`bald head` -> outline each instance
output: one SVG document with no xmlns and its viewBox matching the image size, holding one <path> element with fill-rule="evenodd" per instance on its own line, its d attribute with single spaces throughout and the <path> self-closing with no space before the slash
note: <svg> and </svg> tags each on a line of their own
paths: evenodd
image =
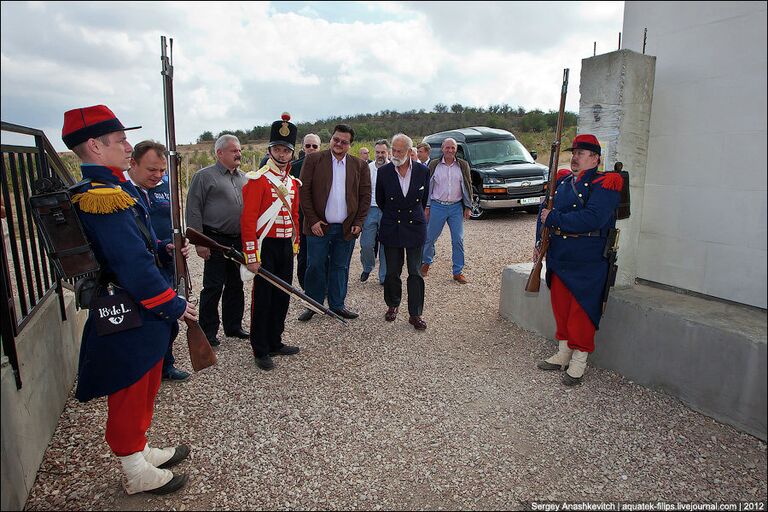
<svg viewBox="0 0 768 512">
<path fill-rule="evenodd" d="M 456 157 L 457 147 L 457 142 L 452 138 L 446 138 L 442 143 L 441 147 L 446 163 L 450 164 L 454 162 Z"/>
</svg>

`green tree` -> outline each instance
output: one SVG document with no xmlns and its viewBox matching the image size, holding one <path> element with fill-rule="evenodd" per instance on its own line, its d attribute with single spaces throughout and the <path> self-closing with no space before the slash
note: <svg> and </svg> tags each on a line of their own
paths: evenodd
<svg viewBox="0 0 768 512">
<path fill-rule="evenodd" d="M 213 141 L 214 139 L 213 135 L 211 131 L 205 131 L 198 137 L 197 141 L 198 145 L 200 143 Z"/>
</svg>

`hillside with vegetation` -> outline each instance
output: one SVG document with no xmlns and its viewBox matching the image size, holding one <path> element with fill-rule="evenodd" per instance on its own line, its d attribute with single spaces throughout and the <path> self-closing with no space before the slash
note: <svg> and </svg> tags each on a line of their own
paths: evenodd
<svg viewBox="0 0 768 512">
<path fill-rule="evenodd" d="M 516 134 L 529 133 L 540 133 L 555 129 L 557 121 L 557 111 L 544 112 L 540 110 L 527 111 L 522 107 L 513 108 L 506 104 L 494 105 L 487 107 L 466 107 L 456 103 L 449 108 L 443 104 L 436 104 L 430 113 L 423 109 L 401 112 L 385 110 L 372 114 L 361 114 L 333 117 L 312 122 L 302 122 L 296 119 L 300 137 L 309 132 L 318 134 L 324 142 L 328 141 L 334 126 L 343 123 L 353 126 L 356 132 L 356 139 L 367 140 L 387 139 L 396 133 L 401 132 L 418 139 L 431 133 L 469 126 L 484 126 L 507 130 Z M 213 141 L 221 135 L 227 133 L 234 134 L 242 141 L 254 141 L 269 140 L 270 125 L 263 125 L 247 130 L 239 129 L 225 130 L 215 135 L 208 130 L 198 137 L 197 143 Z M 566 111 L 564 122 L 565 127 L 577 126 L 577 114 Z"/>
</svg>

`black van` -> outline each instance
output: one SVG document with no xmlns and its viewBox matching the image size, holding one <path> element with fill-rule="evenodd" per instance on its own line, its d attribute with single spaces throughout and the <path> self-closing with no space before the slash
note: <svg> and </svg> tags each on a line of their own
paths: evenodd
<svg viewBox="0 0 768 512">
<path fill-rule="evenodd" d="M 446 138 L 454 138 L 457 143 L 457 157 L 465 160 L 469 163 L 474 194 L 471 218 L 482 219 L 490 209 L 520 209 L 533 213 L 538 212 L 539 204 L 545 199 L 545 188 L 548 178 L 548 167 L 535 162 L 536 152 L 530 152 L 508 131 L 484 127 L 468 127 L 429 135 L 422 140 L 431 146 L 430 158 L 442 158 L 441 145 Z"/>
</svg>

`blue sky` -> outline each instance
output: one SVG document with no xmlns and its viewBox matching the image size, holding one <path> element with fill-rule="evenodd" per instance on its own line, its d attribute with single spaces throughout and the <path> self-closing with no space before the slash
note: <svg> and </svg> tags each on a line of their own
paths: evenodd
<svg viewBox="0 0 768 512">
<path fill-rule="evenodd" d="M 0 95 L 3 121 L 43 129 L 59 150 L 64 148 L 59 135 L 65 109 L 106 103 L 126 125 L 142 125 L 144 129 L 131 133 L 131 140 L 164 139 L 160 53 L 160 35 L 174 37 L 175 91 L 177 142 L 190 144 L 205 130 L 247 129 L 269 123 L 288 110 L 298 122 L 341 115 L 389 110 L 430 109 L 437 103 L 483 106 L 500 103 L 546 110 L 557 109 L 563 67 L 572 69 L 568 109 L 578 111 L 578 87 L 581 59 L 591 56 L 595 40 L 599 54 L 615 50 L 622 26 L 623 2 L 67 2 L 1 2 Z"/>
</svg>

